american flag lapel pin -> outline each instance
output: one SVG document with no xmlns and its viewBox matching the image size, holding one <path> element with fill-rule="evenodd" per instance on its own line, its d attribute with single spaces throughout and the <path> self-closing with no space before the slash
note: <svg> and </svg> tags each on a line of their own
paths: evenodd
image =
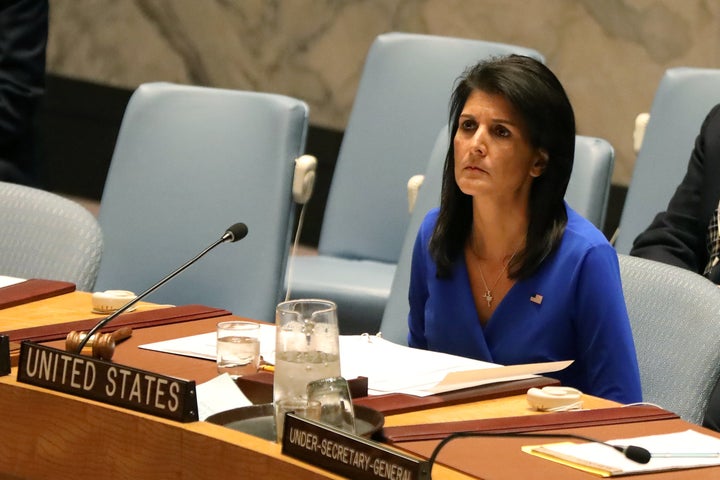
<svg viewBox="0 0 720 480">
<path fill-rule="evenodd" d="M 534 296 L 530 297 L 530 301 L 534 303 L 539 305 L 541 304 L 543 300 L 543 296 L 538 293 L 537 292 Z"/>
</svg>

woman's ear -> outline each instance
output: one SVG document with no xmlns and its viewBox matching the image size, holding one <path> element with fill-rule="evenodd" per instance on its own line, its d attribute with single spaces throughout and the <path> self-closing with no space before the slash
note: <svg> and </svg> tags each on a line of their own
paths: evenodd
<svg viewBox="0 0 720 480">
<path fill-rule="evenodd" d="M 539 149 L 537 157 L 534 162 L 531 168 L 530 173 L 531 177 L 539 177 L 543 173 L 547 166 L 549 158 L 548 152 L 544 149 Z"/>
</svg>

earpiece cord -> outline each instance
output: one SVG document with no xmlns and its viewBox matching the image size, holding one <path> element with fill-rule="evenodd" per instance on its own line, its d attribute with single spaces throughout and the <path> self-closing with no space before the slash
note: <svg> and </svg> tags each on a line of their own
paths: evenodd
<svg viewBox="0 0 720 480">
<path fill-rule="evenodd" d="M 289 263 L 287 273 L 287 288 L 286 292 L 285 301 L 289 300 L 291 293 L 292 278 L 293 274 L 294 266 L 294 259 L 297 253 L 297 249 L 304 221 L 305 211 L 307 203 L 302 204 L 300 213 L 298 219 L 298 223 L 293 244 L 291 253 L 289 259 L 288 258 Z"/>
</svg>

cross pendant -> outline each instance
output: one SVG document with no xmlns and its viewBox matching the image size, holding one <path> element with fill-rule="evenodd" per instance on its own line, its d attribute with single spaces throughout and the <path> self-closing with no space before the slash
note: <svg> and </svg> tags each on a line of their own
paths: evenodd
<svg viewBox="0 0 720 480">
<path fill-rule="evenodd" d="M 488 289 L 484 295 L 485 300 L 486 299 L 489 308 L 491 305 L 493 298 L 493 297 L 491 293 Z"/>
</svg>

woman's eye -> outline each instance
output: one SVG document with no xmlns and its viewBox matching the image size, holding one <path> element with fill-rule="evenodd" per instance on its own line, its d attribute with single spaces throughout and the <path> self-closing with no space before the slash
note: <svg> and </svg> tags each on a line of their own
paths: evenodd
<svg viewBox="0 0 720 480">
<path fill-rule="evenodd" d="M 463 120 L 461 124 L 461 128 L 464 130 L 471 130 L 475 128 L 475 122 L 471 120 Z"/>
<path fill-rule="evenodd" d="M 498 136 L 503 137 L 507 137 L 510 135 L 510 131 L 502 125 L 499 125 L 495 127 L 495 131 Z"/>
</svg>

